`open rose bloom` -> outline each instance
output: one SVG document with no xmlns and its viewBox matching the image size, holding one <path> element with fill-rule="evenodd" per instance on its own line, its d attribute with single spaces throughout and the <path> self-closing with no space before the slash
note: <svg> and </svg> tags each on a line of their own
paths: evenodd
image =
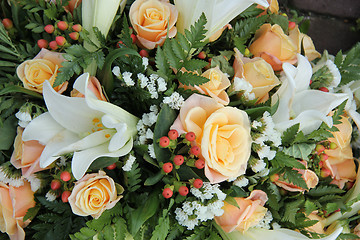
<svg viewBox="0 0 360 240">
<path fill-rule="evenodd" d="M 177 130 L 180 134 L 186 132 L 194 132 L 196 136 L 196 143 L 201 149 L 201 156 L 205 161 L 205 174 L 211 183 L 218 183 L 230 178 L 233 179 L 245 173 L 247 162 L 250 156 L 251 150 L 250 122 L 246 113 L 239 109 L 232 107 L 225 107 L 212 98 L 203 96 L 196 94 L 192 94 L 185 102 L 181 109 L 179 115 L 171 127 L 171 129 Z"/>
</svg>

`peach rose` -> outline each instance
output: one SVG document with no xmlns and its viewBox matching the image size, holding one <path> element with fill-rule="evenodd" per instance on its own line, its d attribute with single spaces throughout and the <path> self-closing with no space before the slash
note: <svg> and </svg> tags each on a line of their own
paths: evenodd
<svg viewBox="0 0 360 240">
<path fill-rule="evenodd" d="M 295 170 L 296 170 L 301 174 L 303 179 L 304 179 L 308 189 L 314 188 L 318 184 L 319 180 L 317 176 L 313 171 L 306 169 L 294 169 Z M 279 179 L 273 182 L 278 186 L 281 187 L 286 190 L 292 192 L 305 192 L 306 189 L 300 187 L 288 182 L 283 176 L 279 176 Z M 307 169 L 307 164 L 305 161 L 301 161 L 301 163 L 305 165 L 305 166 Z"/>
<path fill-rule="evenodd" d="M 253 42 L 249 48 L 250 52 L 256 57 L 261 57 L 270 64 L 275 71 L 282 70 L 282 63 L 287 62 L 294 65 L 297 61 L 297 55 L 298 49 L 296 44 L 292 41 L 290 37 L 285 34 L 280 26 L 276 24 L 272 26 L 269 24 L 264 24 L 255 32 L 255 38 Z"/>
<path fill-rule="evenodd" d="M 23 83 L 24 87 L 33 91 L 37 92 L 42 93 L 43 89 L 43 85 L 44 81 L 48 80 L 52 86 L 54 84 L 58 71 L 62 66 L 61 64 L 64 60 L 61 53 L 53 52 L 46 49 L 42 48 L 40 52 L 36 55 L 34 59 L 25 61 L 18 66 L 16 72 L 19 78 Z M 55 87 L 54 90 L 60 93 L 64 92 L 67 88 L 68 82 L 64 82 L 64 83 L 60 85 Z"/>
<path fill-rule="evenodd" d="M 269 2 L 269 7 L 267 9 L 272 13 L 277 14 L 279 10 L 279 5 L 277 0 L 267 0 L 268 4 Z M 265 10 L 265 8 L 263 6 L 259 5 L 257 5 L 257 9 L 258 8 Z M 266 13 L 266 12 L 264 12 L 260 14 L 261 15 L 259 16 L 267 14 Z"/>
<path fill-rule="evenodd" d="M 255 190 L 251 192 L 250 197 L 245 198 L 235 197 L 236 202 L 239 206 L 239 208 L 228 203 L 224 201 L 224 206 L 221 208 L 224 210 L 224 214 L 220 216 L 215 216 L 215 221 L 224 231 L 228 233 L 237 230 L 241 232 L 245 232 L 249 228 L 258 224 L 261 219 L 263 219 L 267 211 L 264 205 L 268 199 L 266 193 L 260 190 Z"/>
<path fill-rule="evenodd" d="M 247 162 L 250 156 L 251 148 L 250 124 L 247 113 L 234 107 L 225 107 L 211 98 L 193 93 L 185 102 L 181 109 L 179 115 L 170 129 L 176 129 L 180 134 L 186 132 L 194 132 L 196 136 L 196 143 L 201 149 L 201 156 L 205 162 L 205 174 L 211 183 L 218 183 L 231 178 L 235 178 L 245 173 Z"/>
<path fill-rule="evenodd" d="M 73 13 L 74 9 L 76 8 L 81 4 L 82 0 L 70 0 L 68 3 L 68 5 L 64 7 L 66 11 L 68 11 L 72 13 Z M 56 4 L 56 0 L 51 0 L 50 2 L 54 3 L 55 4 Z"/>
<path fill-rule="evenodd" d="M 137 39 L 140 44 L 144 47 L 148 49 L 153 49 L 158 46 L 162 46 L 167 36 L 171 38 L 175 36 L 177 32 L 175 25 L 178 15 L 178 11 L 174 5 L 170 4 L 168 0 L 137 0 L 131 5 L 129 14 L 131 23 L 133 27 L 137 34 Z"/>
<path fill-rule="evenodd" d="M 297 52 L 300 53 L 301 53 L 301 48 L 302 46 L 305 52 L 305 55 L 309 61 L 311 61 L 317 58 L 320 58 L 321 56 L 322 55 L 318 52 L 316 50 L 312 40 L 309 36 L 300 32 L 297 25 L 295 25 L 297 26 L 293 29 L 289 31 L 289 35 L 290 39 L 294 42 L 297 47 Z"/>
<path fill-rule="evenodd" d="M 106 173 L 102 171 L 97 172 L 99 173 L 86 174 L 85 176 L 75 183 L 75 186 L 71 194 L 68 199 L 71 207 L 74 214 L 81 216 L 86 216 L 90 215 L 95 218 L 97 218 L 107 209 L 113 208 L 116 204 L 122 197 L 120 194 L 123 193 L 123 188 L 119 185 L 115 183 L 113 179 L 106 175 Z"/>
<path fill-rule="evenodd" d="M 356 234 L 360 239 L 360 222 L 354 229 L 354 234 Z"/>
<path fill-rule="evenodd" d="M 279 80 L 276 76 L 270 64 L 267 63 L 264 59 L 256 57 L 252 59 L 246 58 L 241 54 L 239 50 L 235 48 L 235 59 L 233 65 L 234 70 L 235 74 L 234 77 L 242 78 L 251 84 L 253 88 L 252 92 L 258 100 L 257 102 L 264 102 L 268 100 L 269 96 L 268 92 L 276 86 L 280 84 Z"/>
<path fill-rule="evenodd" d="M 325 230 L 324 232 L 325 227 L 324 223 L 324 219 L 319 216 L 318 216 L 316 211 L 315 211 L 311 213 L 310 213 L 308 217 L 311 220 L 315 220 L 319 221 L 315 224 L 309 227 L 305 228 L 307 231 L 314 232 L 320 234 L 325 234 Z"/>
<path fill-rule="evenodd" d="M 23 229 L 25 227 L 30 223 L 30 219 L 24 222 L 23 219 L 28 209 L 35 206 L 34 196 L 29 183 L 25 181 L 23 186 L 17 187 L 10 186 L 0 182 L 0 231 L 8 234 L 11 240 L 25 240 L 25 233 Z"/>
<path fill-rule="evenodd" d="M 102 87 L 99 81 L 96 77 L 92 76 L 89 79 L 88 83 L 88 87 L 91 91 L 96 97 L 98 99 L 103 101 L 107 101 L 106 97 L 104 96 Z M 81 93 L 75 89 L 73 89 L 70 94 L 72 98 L 73 97 L 84 97 L 84 94 Z"/>
<path fill-rule="evenodd" d="M 230 81 L 226 75 L 222 72 L 218 66 L 217 67 L 209 69 L 202 74 L 201 76 L 208 78 L 210 81 L 201 85 L 197 86 L 193 86 L 181 85 L 186 89 L 190 89 L 199 91 L 202 94 L 207 95 L 211 97 L 221 104 L 226 105 L 228 105 L 230 101 L 228 96 L 225 90 L 231 85 Z"/>
<path fill-rule="evenodd" d="M 325 154 L 328 155 L 328 159 L 324 161 L 324 167 L 330 170 L 331 176 L 333 179 L 332 183 L 337 185 L 341 188 L 343 188 L 345 183 L 349 181 L 354 181 L 356 177 L 356 166 L 353 157 L 352 149 L 350 143 L 351 142 L 352 126 L 348 118 L 343 116 L 341 120 L 341 124 L 334 125 L 340 130 L 333 133 L 333 138 L 327 139 L 331 142 L 335 143 L 338 146 L 334 149 L 329 149 L 325 150 Z"/>
<path fill-rule="evenodd" d="M 22 175 L 26 178 L 32 174 L 44 170 L 43 168 L 40 168 L 39 159 L 41 154 L 44 150 L 45 146 L 34 140 L 30 141 L 22 141 L 22 134 L 24 129 L 18 126 L 17 131 L 17 135 L 14 142 L 14 150 L 12 155 L 10 161 L 15 168 L 22 170 Z"/>
</svg>

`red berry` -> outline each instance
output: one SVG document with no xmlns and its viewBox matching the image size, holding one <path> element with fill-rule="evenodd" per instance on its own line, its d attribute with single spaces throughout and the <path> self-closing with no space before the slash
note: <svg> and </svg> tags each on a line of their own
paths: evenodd
<svg viewBox="0 0 360 240">
<path fill-rule="evenodd" d="M 196 138 L 196 136 L 194 132 L 187 132 L 185 136 L 186 140 L 190 141 L 190 142 L 195 140 Z"/>
<path fill-rule="evenodd" d="M 69 172 L 67 171 L 63 171 L 60 175 L 61 180 L 65 181 L 66 182 L 70 180 L 71 178 L 71 176 Z"/>
<path fill-rule="evenodd" d="M 47 48 L 48 46 L 48 41 L 44 39 L 40 39 L 37 41 L 37 45 L 40 47 L 38 48 Z"/>
<path fill-rule="evenodd" d="M 57 45 L 62 46 L 66 43 L 66 41 L 65 37 L 61 36 L 57 36 L 56 39 L 56 41 Z"/>
<path fill-rule="evenodd" d="M 57 41 L 52 41 L 49 43 L 49 47 L 53 50 L 56 50 L 58 47 L 57 43 L 55 42 Z"/>
<path fill-rule="evenodd" d="M 121 46 L 121 45 L 125 46 L 123 42 L 124 41 L 119 41 L 116 46 L 118 48 L 122 47 Z"/>
<path fill-rule="evenodd" d="M 206 53 L 203 51 L 202 51 L 198 54 L 198 58 L 203 59 L 207 58 L 206 57 Z"/>
<path fill-rule="evenodd" d="M 328 155 L 323 153 L 324 154 L 320 154 L 320 160 L 322 161 L 326 161 L 328 159 Z"/>
<path fill-rule="evenodd" d="M 197 156 L 200 154 L 200 147 L 198 146 L 193 146 L 192 148 L 191 146 L 190 153 L 191 154 Z"/>
<path fill-rule="evenodd" d="M 196 188 L 201 188 L 203 185 L 203 181 L 200 179 L 195 179 L 193 183 L 193 186 Z"/>
<path fill-rule="evenodd" d="M 70 38 L 74 40 L 78 40 L 80 35 L 79 34 L 78 32 L 71 32 L 69 35 Z"/>
<path fill-rule="evenodd" d="M 167 147 L 169 145 L 170 141 L 168 137 L 164 136 L 162 137 L 161 137 L 159 141 L 159 145 L 162 147 Z"/>
<path fill-rule="evenodd" d="M 184 161 L 184 157 L 181 155 L 176 155 L 173 160 L 175 165 L 179 165 L 178 166 L 182 165 Z"/>
<path fill-rule="evenodd" d="M 53 33 L 55 28 L 53 27 L 55 26 L 48 24 L 50 25 L 46 25 L 44 28 L 45 32 L 50 33 L 48 34 L 52 34 Z"/>
<path fill-rule="evenodd" d="M 322 161 L 319 162 L 319 167 L 322 168 L 324 166 L 324 162 Z"/>
<path fill-rule="evenodd" d="M 325 92 L 329 92 L 329 89 L 325 87 L 320 87 L 319 90 Z"/>
<path fill-rule="evenodd" d="M 296 27 L 296 23 L 291 21 L 289 21 L 288 28 L 291 30 L 295 28 Z"/>
<path fill-rule="evenodd" d="M 4 24 L 5 29 L 9 30 L 10 29 L 13 27 L 13 23 L 11 19 L 7 18 L 4 18 L 2 21 L 3 26 Z"/>
<path fill-rule="evenodd" d="M 165 173 L 170 173 L 173 169 L 173 164 L 169 162 L 168 162 L 164 164 L 162 168 Z"/>
<path fill-rule="evenodd" d="M 205 161 L 203 159 L 199 159 L 195 161 L 195 167 L 199 169 L 203 169 L 205 166 Z"/>
<path fill-rule="evenodd" d="M 68 23 L 64 21 L 59 21 L 57 24 L 57 25 L 59 29 L 64 31 L 65 30 L 68 28 Z"/>
<path fill-rule="evenodd" d="M 137 38 L 135 34 L 131 34 L 130 36 L 132 39 L 132 43 L 135 43 L 137 39 Z"/>
<path fill-rule="evenodd" d="M 310 79 L 309 85 L 311 85 L 313 81 L 311 80 Z"/>
<path fill-rule="evenodd" d="M 146 50 L 142 49 L 142 51 L 141 49 L 139 53 L 141 57 L 149 57 L 149 54 Z"/>
<path fill-rule="evenodd" d="M 51 188 L 52 190 L 56 190 L 60 188 L 61 186 L 61 182 L 58 180 L 55 179 L 51 181 Z"/>
<path fill-rule="evenodd" d="M 331 171 L 328 169 L 323 168 L 322 170 L 321 168 L 321 174 L 320 172 L 321 177 L 325 178 L 331 175 Z"/>
<path fill-rule="evenodd" d="M 75 24 L 77 25 L 73 25 L 72 28 L 74 31 L 79 32 L 82 30 L 82 26 L 79 24 Z"/>
<path fill-rule="evenodd" d="M 185 186 L 181 186 L 179 189 L 179 193 L 181 196 L 185 196 L 189 193 L 189 189 Z"/>
<path fill-rule="evenodd" d="M 177 139 L 179 135 L 177 131 L 178 130 L 170 130 L 168 133 L 168 137 L 172 140 L 173 140 Z"/>
<path fill-rule="evenodd" d="M 164 198 L 168 198 L 172 197 L 173 193 L 173 192 L 170 188 L 166 188 L 164 189 L 162 194 Z"/>
<path fill-rule="evenodd" d="M 61 198 L 64 203 L 68 202 L 68 199 L 71 194 L 71 192 L 69 191 L 64 191 L 61 196 Z"/>
<path fill-rule="evenodd" d="M 108 166 L 107 167 L 108 170 L 112 170 L 116 168 L 116 163 L 114 163 Z"/>
<path fill-rule="evenodd" d="M 270 181 L 275 182 L 279 180 L 279 174 L 274 174 L 270 176 Z"/>
</svg>

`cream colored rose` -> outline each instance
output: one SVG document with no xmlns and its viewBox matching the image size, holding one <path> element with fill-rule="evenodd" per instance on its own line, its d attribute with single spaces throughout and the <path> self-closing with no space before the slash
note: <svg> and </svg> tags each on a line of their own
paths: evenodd
<svg viewBox="0 0 360 240">
<path fill-rule="evenodd" d="M 239 206 L 239 208 L 228 203 L 224 201 L 224 206 L 221 208 L 224 210 L 224 214 L 220 216 L 215 216 L 215 220 L 218 225 L 226 232 L 231 232 L 235 230 L 242 232 L 246 231 L 249 228 L 254 226 L 259 223 L 260 220 L 263 219 L 267 211 L 264 205 L 268 199 L 266 193 L 260 190 L 255 190 L 251 192 L 250 197 L 245 198 L 235 197 L 235 200 Z"/>
<path fill-rule="evenodd" d="M 292 41 L 290 37 L 285 34 L 280 26 L 276 24 L 272 26 L 269 24 L 264 24 L 255 32 L 255 38 L 253 42 L 249 48 L 250 52 L 256 57 L 261 57 L 270 64 L 275 71 L 278 71 L 282 69 L 282 63 L 285 62 L 292 64 L 296 63 L 297 59 L 297 45 Z"/>
<path fill-rule="evenodd" d="M 202 94 L 210 96 L 218 102 L 224 105 L 228 105 L 230 101 L 228 96 L 225 90 L 231 85 L 230 81 L 226 75 L 222 72 L 218 66 L 217 67 L 209 69 L 202 74 L 201 76 L 202 76 L 209 79 L 209 81 L 208 82 L 201 85 L 192 86 L 182 85 L 185 89 L 190 89 L 199 91 Z"/>
<path fill-rule="evenodd" d="M 53 52 L 43 48 L 34 59 L 25 61 L 18 66 L 16 72 L 20 80 L 22 81 L 25 88 L 41 93 L 42 93 L 43 89 L 43 83 L 47 80 L 52 85 L 54 84 L 58 71 L 62 66 L 61 64 L 64 60 L 61 53 Z M 64 92 L 67 88 L 68 82 L 64 82 L 64 83 L 60 85 L 55 87 L 54 90 L 60 93 Z"/>
<path fill-rule="evenodd" d="M 81 216 L 86 216 L 90 215 L 95 218 L 98 218 L 106 209 L 110 209 L 116 205 L 116 203 L 123 197 L 119 194 L 123 193 L 123 189 L 120 185 L 116 185 L 113 180 L 113 179 L 106 175 L 106 173 L 100 170 L 99 173 L 88 174 L 75 183 L 75 186 L 71 194 L 68 199 L 71 207 L 74 214 Z"/>
<path fill-rule="evenodd" d="M 18 127 L 17 131 L 17 135 L 14 142 L 14 150 L 12 155 L 10 161 L 14 167 L 22 170 L 23 177 L 27 178 L 32 174 L 36 172 L 44 170 L 43 168 L 40 168 L 39 159 L 45 147 L 45 146 L 34 140 L 30 141 L 22 141 L 23 128 Z"/>
<path fill-rule="evenodd" d="M 268 92 L 276 86 L 280 84 L 279 80 L 274 73 L 274 71 L 271 66 L 271 65 L 267 63 L 264 59 L 260 58 L 255 58 L 251 59 L 243 57 L 239 50 L 235 48 L 235 59 L 233 65 L 234 70 L 235 74 L 234 77 L 238 77 L 244 79 L 251 84 L 253 88 L 252 92 L 258 100 L 257 102 L 265 102 L 269 97 Z"/>
<path fill-rule="evenodd" d="M 214 100 L 214 99 L 196 94 L 192 94 L 185 102 L 180 110 L 180 114 L 170 129 L 176 129 L 179 133 L 190 132 L 194 132 L 196 136 L 196 143 L 201 149 L 201 156 L 205 161 L 205 174 L 211 183 L 218 183 L 230 178 L 235 178 L 245 173 L 247 162 L 250 156 L 251 150 L 250 122 L 246 113 L 239 109 L 232 107 L 225 107 Z"/>
<path fill-rule="evenodd" d="M 141 45 L 148 49 L 153 49 L 164 44 L 167 35 L 170 39 L 175 36 L 177 32 L 175 25 L 178 16 L 178 12 L 175 6 L 169 3 L 169 1 L 151 0 L 137 0 L 131 5 L 129 14 L 130 20 L 133 27 L 137 34 L 137 39 Z"/>
<path fill-rule="evenodd" d="M 35 206 L 34 195 L 31 189 L 30 183 L 25 181 L 23 186 L 17 187 L 10 186 L 0 182 L 0 231 L 8 234 L 11 240 L 25 240 L 25 233 L 23 229 L 30 223 L 30 219 L 24 222 L 23 219 L 28 209 Z"/>
</svg>

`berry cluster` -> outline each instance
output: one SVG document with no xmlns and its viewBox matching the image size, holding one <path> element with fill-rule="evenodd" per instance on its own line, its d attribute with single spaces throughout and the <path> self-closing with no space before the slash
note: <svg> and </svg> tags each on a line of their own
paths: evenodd
<svg viewBox="0 0 360 240">
<path fill-rule="evenodd" d="M 170 130 L 167 135 L 160 138 L 158 142 L 159 142 L 160 147 L 169 149 L 172 154 L 171 161 L 167 162 L 162 165 L 162 170 L 164 174 L 168 174 L 172 173 L 176 176 L 176 169 L 178 169 L 184 164 L 190 167 L 195 167 L 198 169 L 203 169 L 205 166 L 205 161 L 199 157 L 201 152 L 200 147 L 195 144 L 196 137 L 195 133 L 191 132 L 184 134 L 179 135 L 179 133 L 175 130 Z M 192 179 L 188 182 L 176 182 L 178 183 L 176 187 L 173 185 L 166 185 L 163 191 L 164 198 L 170 198 L 173 194 L 174 188 L 178 191 L 181 196 L 186 196 L 189 192 L 189 188 L 185 185 L 189 184 L 196 188 L 201 188 L 204 182 L 200 179 Z"/>
<path fill-rule="evenodd" d="M 51 182 L 50 186 L 53 191 L 59 195 L 57 196 L 61 196 L 61 200 L 64 202 L 68 202 L 68 199 L 71 194 L 71 192 L 68 186 L 72 186 L 72 183 L 70 183 L 74 180 L 69 171 L 65 170 L 65 171 L 60 172 L 60 175 L 54 176 L 54 178 Z"/>
</svg>

